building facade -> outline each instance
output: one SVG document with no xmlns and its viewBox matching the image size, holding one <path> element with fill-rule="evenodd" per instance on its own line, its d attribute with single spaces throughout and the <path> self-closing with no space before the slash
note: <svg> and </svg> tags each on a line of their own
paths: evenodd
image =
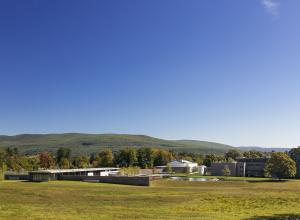
<svg viewBox="0 0 300 220">
<path fill-rule="evenodd" d="M 231 172 L 227 174 L 230 176 L 235 176 L 244 177 L 246 174 L 246 164 L 242 162 L 222 162 L 220 163 L 212 163 L 210 169 L 211 175 L 216 176 L 223 176 L 225 171 L 225 169 L 230 171 Z"/>
<path fill-rule="evenodd" d="M 246 164 L 246 168 L 245 175 L 249 177 L 264 177 L 264 171 L 266 163 L 268 160 L 268 158 L 237 158 L 237 162 L 247 163 Z"/>
</svg>

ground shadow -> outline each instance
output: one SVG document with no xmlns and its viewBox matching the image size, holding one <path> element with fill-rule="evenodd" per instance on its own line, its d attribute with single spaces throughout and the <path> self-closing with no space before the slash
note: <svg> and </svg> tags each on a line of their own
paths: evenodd
<svg viewBox="0 0 300 220">
<path fill-rule="evenodd" d="M 255 216 L 245 219 L 246 220 L 300 220 L 300 214 L 274 214 L 276 215 L 268 216 Z"/>
</svg>

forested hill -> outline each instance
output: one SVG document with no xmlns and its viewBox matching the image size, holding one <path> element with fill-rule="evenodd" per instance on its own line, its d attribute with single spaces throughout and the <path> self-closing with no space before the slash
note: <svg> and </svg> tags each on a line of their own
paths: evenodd
<svg viewBox="0 0 300 220">
<path fill-rule="evenodd" d="M 0 136 L 0 148 L 17 147 L 22 154 L 34 154 L 46 150 L 54 152 L 60 147 L 69 147 L 74 155 L 85 154 L 89 154 L 94 152 L 98 152 L 102 149 L 107 148 L 114 150 L 118 150 L 125 147 L 153 147 L 169 149 L 179 152 L 179 151 L 200 153 L 207 154 L 209 153 L 222 154 L 233 147 L 227 145 L 216 143 L 202 141 L 182 140 L 175 141 L 165 140 L 143 135 L 110 134 L 91 134 L 69 133 L 64 134 L 27 134 L 12 136 Z"/>
</svg>

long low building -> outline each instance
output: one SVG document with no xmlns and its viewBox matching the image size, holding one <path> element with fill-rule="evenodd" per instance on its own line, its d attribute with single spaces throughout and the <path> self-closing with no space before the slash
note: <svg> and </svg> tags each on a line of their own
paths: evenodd
<svg viewBox="0 0 300 220">
<path fill-rule="evenodd" d="M 112 175 L 118 173 L 119 169 L 120 168 L 108 167 L 106 168 L 92 168 L 72 169 L 53 169 L 43 170 L 33 171 L 29 172 L 29 179 L 30 181 L 39 182 L 53 180 L 58 180 L 62 179 L 63 176 L 107 176 Z"/>
</svg>

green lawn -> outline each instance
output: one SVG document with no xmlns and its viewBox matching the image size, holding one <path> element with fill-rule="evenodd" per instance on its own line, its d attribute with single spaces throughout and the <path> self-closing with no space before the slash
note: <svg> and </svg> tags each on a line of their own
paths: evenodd
<svg viewBox="0 0 300 220">
<path fill-rule="evenodd" d="M 60 181 L 41 183 L 20 182 L 8 181 L 0 182 L 0 219 L 124 219 L 229 219 L 262 219 L 261 217 L 253 218 L 257 216 L 276 216 L 281 214 L 290 216 L 300 214 L 300 181 L 276 182 L 259 182 L 233 181 L 211 182 L 192 182 L 168 180 L 153 181 L 151 187 L 130 186 L 107 184 Z M 295 217 L 290 219 L 299 219 Z"/>
</svg>

